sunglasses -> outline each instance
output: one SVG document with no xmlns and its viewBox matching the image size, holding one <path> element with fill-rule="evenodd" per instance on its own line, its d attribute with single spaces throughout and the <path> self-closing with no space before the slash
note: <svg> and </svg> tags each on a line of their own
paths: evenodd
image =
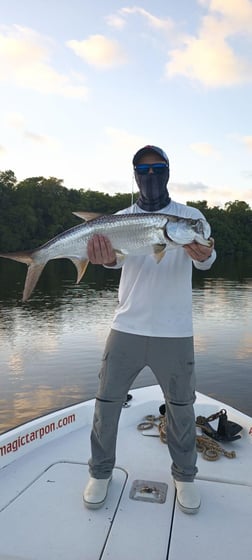
<svg viewBox="0 0 252 560">
<path fill-rule="evenodd" d="M 164 163 L 154 163 L 152 164 L 139 164 L 134 167 L 135 171 L 140 175 L 143 175 L 148 174 L 150 169 L 152 169 L 153 173 L 156 174 L 161 174 L 165 171 L 164 170 L 168 168 L 168 164 Z"/>
</svg>

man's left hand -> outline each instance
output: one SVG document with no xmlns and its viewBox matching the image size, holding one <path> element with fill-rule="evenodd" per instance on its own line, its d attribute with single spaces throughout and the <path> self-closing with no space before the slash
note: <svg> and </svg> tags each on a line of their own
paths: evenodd
<svg viewBox="0 0 252 560">
<path fill-rule="evenodd" d="M 210 255 L 211 255 L 214 248 L 214 239 L 210 238 L 212 245 L 209 247 L 200 244 L 196 242 L 193 242 L 184 246 L 185 249 L 188 254 L 192 259 L 197 261 L 202 262 L 208 259 Z"/>
</svg>

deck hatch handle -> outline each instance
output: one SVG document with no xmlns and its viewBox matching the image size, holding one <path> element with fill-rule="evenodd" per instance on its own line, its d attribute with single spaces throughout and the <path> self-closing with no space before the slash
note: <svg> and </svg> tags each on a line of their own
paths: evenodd
<svg viewBox="0 0 252 560">
<path fill-rule="evenodd" d="M 155 481 L 143 480 L 134 480 L 130 490 L 129 497 L 134 500 L 163 504 L 166 500 L 167 491 L 169 486 L 165 483 Z"/>
</svg>

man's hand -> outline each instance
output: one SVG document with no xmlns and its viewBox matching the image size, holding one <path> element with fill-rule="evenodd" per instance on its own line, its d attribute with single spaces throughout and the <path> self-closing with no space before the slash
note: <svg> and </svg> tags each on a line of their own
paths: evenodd
<svg viewBox="0 0 252 560">
<path fill-rule="evenodd" d="M 87 250 L 89 261 L 93 264 L 99 264 L 103 265 L 112 266 L 116 264 L 116 254 L 111 244 L 109 239 L 103 235 L 95 234 L 88 242 Z"/>
<path fill-rule="evenodd" d="M 211 255 L 214 248 L 214 239 L 210 238 L 212 245 L 209 247 L 200 244 L 196 242 L 193 242 L 184 246 L 185 249 L 188 254 L 192 259 L 197 261 L 202 262 L 208 259 L 209 256 Z"/>
</svg>

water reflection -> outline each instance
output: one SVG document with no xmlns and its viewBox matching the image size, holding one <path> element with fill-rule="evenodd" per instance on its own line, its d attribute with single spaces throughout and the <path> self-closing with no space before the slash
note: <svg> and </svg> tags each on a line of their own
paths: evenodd
<svg viewBox="0 0 252 560">
<path fill-rule="evenodd" d="M 117 301 L 117 288 L 120 273 L 90 266 L 81 284 L 75 286 L 75 270 L 69 262 L 53 262 L 48 265 L 30 301 L 24 305 L 20 302 L 26 269 L 17 263 L 1 261 L 0 314 L 0 432 L 47 412 L 93 397 L 97 386 L 97 375 L 106 338 Z M 234 262 L 222 263 L 205 273 L 193 272 L 193 306 L 198 389 L 230 403 L 247 413 L 252 414 L 252 372 L 251 365 L 252 343 L 252 263 L 241 261 Z M 155 383 L 155 378 L 147 367 L 139 376 L 134 386 Z"/>
</svg>

